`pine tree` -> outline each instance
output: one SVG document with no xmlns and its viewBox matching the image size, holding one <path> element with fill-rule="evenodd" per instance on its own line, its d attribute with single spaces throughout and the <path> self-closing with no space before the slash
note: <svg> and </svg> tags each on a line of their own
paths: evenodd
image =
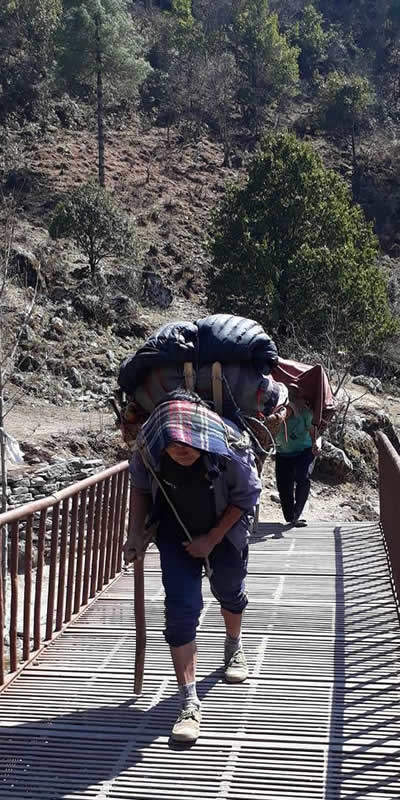
<svg viewBox="0 0 400 800">
<path fill-rule="evenodd" d="M 59 22 L 61 7 L 60 0 L 9 0 L 2 3 L 0 9 L 0 116 L 5 116 L 16 111 L 23 112 L 27 118 L 37 114 L 36 106 L 46 93 L 54 56 L 54 34 Z"/>
<path fill-rule="evenodd" d="M 359 75 L 348 75 L 338 72 L 331 72 L 320 87 L 316 113 L 320 124 L 326 130 L 351 140 L 353 162 L 354 166 L 357 160 L 356 145 L 356 135 L 371 110 L 375 100 L 374 93 L 367 78 Z"/>
<path fill-rule="evenodd" d="M 58 39 L 58 62 L 59 74 L 70 92 L 85 94 L 92 92 L 96 95 L 98 140 L 98 162 L 99 182 L 101 186 L 105 186 L 104 127 L 104 92 L 106 88 L 116 97 L 132 98 L 137 94 L 138 88 L 148 72 L 148 66 L 141 55 L 142 42 L 135 28 L 132 17 L 128 12 L 126 0 L 64 0 L 64 7 Z"/>
<path fill-rule="evenodd" d="M 323 64 L 327 57 L 327 52 L 329 37 L 323 28 L 323 17 L 311 3 L 305 7 L 301 18 L 298 23 L 293 27 L 292 36 L 294 43 L 300 48 L 299 63 L 300 73 L 303 78 L 310 78 L 317 69 Z"/>
<path fill-rule="evenodd" d="M 234 0 L 235 13 L 231 36 L 233 49 L 240 74 L 240 82 L 238 92 L 239 99 L 246 121 L 257 131 L 262 120 L 265 108 L 278 100 L 282 101 L 294 94 L 298 86 L 298 48 L 290 46 L 285 36 L 280 33 L 277 14 L 270 14 L 268 0 Z"/>
</svg>

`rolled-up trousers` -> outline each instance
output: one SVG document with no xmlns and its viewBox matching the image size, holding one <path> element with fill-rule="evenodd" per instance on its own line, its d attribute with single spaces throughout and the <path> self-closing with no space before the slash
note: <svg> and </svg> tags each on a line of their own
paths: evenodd
<svg viewBox="0 0 400 800">
<path fill-rule="evenodd" d="M 173 647 L 182 646 L 194 640 L 201 612 L 203 608 L 202 585 L 203 560 L 194 558 L 187 553 L 179 536 L 163 535 L 161 528 L 157 537 L 157 544 L 160 554 L 163 586 L 165 590 L 165 618 L 166 624 L 164 635 L 168 644 Z M 248 551 L 247 545 L 242 551 L 238 551 L 226 537 L 213 550 L 209 557 L 212 574 L 210 581 L 211 591 L 220 604 L 222 609 L 239 614 L 243 612 L 248 602 L 245 590 L 245 578 L 247 573 Z"/>
</svg>

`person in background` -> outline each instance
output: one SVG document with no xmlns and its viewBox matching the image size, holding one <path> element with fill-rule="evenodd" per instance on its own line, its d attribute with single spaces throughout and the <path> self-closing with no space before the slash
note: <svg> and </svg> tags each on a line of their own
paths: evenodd
<svg viewBox="0 0 400 800">
<path fill-rule="evenodd" d="M 317 455 L 320 453 L 320 441 L 317 437 L 317 430 L 312 423 L 313 413 L 303 397 L 297 384 L 290 384 L 289 389 L 289 406 L 285 422 L 281 425 L 275 439 L 276 447 L 276 479 L 283 515 L 287 523 L 300 527 L 306 526 L 307 522 L 302 515 L 309 495 L 311 483 L 310 479 Z"/>
<path fill-rule="evenodd" d="M 133 523 L 124 550 L 126 563 L 142 557 L 147 518 L 158 523 L 156 542 L 160 555 L 162 578 L 165 594 L 165 639 L 169 644 L 182 702 L 181 711 L 172 729 L 172 738 L 177 741 L 194 742 L 200 734 L 201 708 L 196 689 L 196 630 L 203 605 L 201 586 L 205 561 L 211 572 L 210 581 L 211 591 L 220 604 L 226 631 L 224 655 L 225 679 L 232 684 L 247 679 L 248 669 L 241 638 L 242 614 L 248 602 L 245 587 L 248 557 L 248 540 L 261 487 L 251 448 L 235 446 L 229 435 L 230 428 L 196 396 L 185 392 L 171 394 L 156 407 L 141 430 L 130 468 L 132 481 Z M 190 535 L 190 542 L 171 507 L 171 502 Z M 242 438 L 236 428 L 238 441 Z"/>
</svg>

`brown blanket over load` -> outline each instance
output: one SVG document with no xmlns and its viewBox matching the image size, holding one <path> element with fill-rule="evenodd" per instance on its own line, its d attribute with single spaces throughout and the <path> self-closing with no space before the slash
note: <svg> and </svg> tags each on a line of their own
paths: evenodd
<svg viewBox="0 0 400 800">
<path fill-rule="evenodd" d="M 309 405 L 313 412 L 313 423 L 320 431 L 324 429 L 331 419 L 335 409 L 335 402 L 331 388 L 326 374 L 321 364 L 313 366 L 308 365 L 298 362 L 279 358 L 278 365 L 273 367 L 271 374 L 275 381 L 283 383 L 287 386 L 294 383 L 299 387 L 302 395 Z"/>
</svg>

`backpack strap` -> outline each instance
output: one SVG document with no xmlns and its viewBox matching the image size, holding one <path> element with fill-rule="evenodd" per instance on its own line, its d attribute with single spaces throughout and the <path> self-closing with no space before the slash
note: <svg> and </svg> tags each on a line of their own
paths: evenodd
<svg viewBox="0 0 400 800">
<path fill-rule="evenodd" d="M 195 387 L 195 383 L 193 365 L 191 362 L 184 362 L 184 369 L 185 387 L 188 392 L 193 392 Z"/>
<path fill-rule="evenodd" d="M 222 366 L 220 362 L 214 362 L 212 365 L 212 390 L 213 394 L 214 410 L 217 414 L 222 415 L 223 411 L 223 385 Z"/>
</svg>

